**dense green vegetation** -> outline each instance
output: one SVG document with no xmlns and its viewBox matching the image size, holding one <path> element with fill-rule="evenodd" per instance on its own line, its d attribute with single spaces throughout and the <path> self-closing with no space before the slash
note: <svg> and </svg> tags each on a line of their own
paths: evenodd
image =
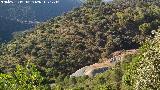
<svg viewBox="0 0 160 90">
<path fill-rule="evenodd" d="M 40 90 L 45 89 L 49 89 L 49 86 L 45 86 L 45 84 L 43 84 L 43 82 L 45 78 L 41 76 L 39 70 L 38 72 L 34 65 L 31 65 L 29 64 L 24 67 L 19 65 L 16 67 L 16 71 L 13 72 L 8 74 L 0 74 L 0 89 L 7 90 L 36 90 L 34 89 Z"/>
<path fill-rule="evenodd" d="M 64 89 L 71 90 L 69 89 L 78 90 L 159 90 L 160 88 L 160 80 L 159 82 L 160 76 L 160 69 L 159 65 L 160 63 L 159 59 L 160 53 L 159 54 L 160 48 L 160 29 L 155 33 L 156 35 L 154 39 L 148 39 L 144 45 L 140 48 L 139 53 L 135 55 L 131 55 L 127 56 L 126 57 L 123 61 L 118 63 L 117 64 L 114 68 L 104 73 L 100 74 L 95 77 L 90 78 L 86 76 L 84 77 L 80 77 L 76 78 L 72 77 L 73 78 L 66 77 L 63 82 L 61 81 L 60 83 L 59 81 L 56 83 L 57 87 L 55 87 L 63 90 Z"/>
<path fill-rule="evenodd" d="M 147 89 L 158 90 L 160 82 L 159 81 L 159 53 L 160 50 L 159 45 L 159 33 L 156 37 L 152 32 L 155 31 L 159 31 L 157 26 L 160 26 L 160 4 L 154 0 L 149 2 L 137 0 L 130 0 L 126 1 L 120 0 L 116 0 L 110 3 L 106 3 L 100 2 L 101 0 L 93 1 L 95 0 L 88 0 L 82 7 L 74 9 L 74 10 L 64 15 L 50 20 L 44 24 L 37 26 L 30 32 L 23 33 L 16 37 L 10 42 L 6 44 L 2 44 L 0 50 L 0 73 L 14 72 L 17 64 L 24 66 L 29 62 L 34 64 L 36 69 L 34 73 L 38 72 L 36 79 L 38 82 L 36 85 L 43 85 L 51 83 L 55 83 L 54 87 L 58 89 L 58 90 L 63 89 L 93 90 L 118 90 L 122 89 L 123 90 L 127 89 L 132 90 L 140 90 Z M 74 78 L 70 78 L 67 76 L 84 66 L 98 62 L 99 59 L 104 58 L 108 58 L 114 51 L 131 49 L 135 49 L 141 47 L 139 46 L 143 45 L 140 50 L 140 54 L 127 57 L 123 63 L 119 63 L 111 70 L 92 78 L 86 77 Z M 0 79 L 2 78 L 2 84 L 4 79 L 8 81 L 5 83 L 13 83 L 15 77 L 9 74 L 6 74 L 14 78 L 10 80 L 3 73 Z M 35 79 L 31 80 L 31 86 L 25 86 L 27 90 L 27 88 L 33 88 L 35 84 L 34 81 Z M 24 75 L 28 72 L 24 70 Z M 150 76 L 155 76 L 151 79 Z M 37 89 L 42 88 L 37 86 Z M 43 77 L 45 80 L 42 79 L 38 80 Z M 17 84 L 20 85 L 20 89 L 22 84 Z M 148 40 L 149 37 L 152 40 Z M 15 74 L 19 76 L 19 73 Z M 27 78 L 31 78 L 28 75 Z M 41 83 L 45 81 L 45 84 Z M 26 68 L 21 67 L 22 69 Z M 15 71 L 19 72 L 19 70 Z M 47 88 L 47 86 L 43 88 Z"/>
</svg>

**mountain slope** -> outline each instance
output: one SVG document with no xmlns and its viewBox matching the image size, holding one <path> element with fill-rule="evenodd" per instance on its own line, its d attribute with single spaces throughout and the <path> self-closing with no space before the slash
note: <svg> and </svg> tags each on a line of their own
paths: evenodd
<svg viewBox="0 0 160 90">
<path fill-rule="evenodd" d="M 159 31 L 155 33 L 156 35 L 154 39 L 151 39 L 147 40 L 147 43 L 143 44 L 138 53 L 134 55 L 128 55 L 124 58 L 123 59 L 122 58 L 123 62 L 119 62 L 111 69 L 106 72 L 99 74 L 94 77 L 90 78 L 86 76 L 75 78 L 77 77 L 68 78 L 70 77 L 66 77 L 65 76 L 64 81 L 58 81 L 57 79 L 57 83 L 54 84 L 53 88 L 59 89 L 58 88 L 70 90 L 69 89 L 77 90 L 75 89 L 88 90 L 131 90 L 159 90 L 160 88 L 160 80 L 159 82 L 160 77 L 159 72 L 160 74 L 159 68 L 160 70 L 159 63 L 160 63 L 159 54 L 160 49 L 159 47 L 160 31 L 158 30 Z"/>
<path fill-rule="evenodd" d="M 55 69 L 59 71 L 64 74 L 68 74 L 72 73 L 76 70 L 84 66 L 92 64 L 98 61 L 99 58 L 106 57 L 111 53 L 118 50 L 127 49 L 138 48 L 140 42 L 144 41 L 145 38 L 151 35 L 151 30 L 157 29 L 159 24 L 159 6 L 149 4 L 145 3 L 140 6 L 136 6 L 132 8 L 127 4 L 121 4 L 121 6 L 117 6 L 116 4 L 107 4 L 103 3 L 101 8 L 97 7 L 84 6 L 80 8 L 78 8 L 71 12 L 60 17 L 56 17 L 56 18 L 49 21 L 42 25 L 38 26 L 32 31 L 6 45 L 6 50 L 2 56 L 6 60 L 12 61 L 17 58 L 16 62 L 23 64 L 28 60 L 32 61 L 40 67 L 50 68 Z M 14 58 L 13 60 L 10 58 Z M 96 5 L 99 6 L 99 4 Z"/>
<path fill-rule="evenodd" d="M 29 63 L 33 63 L 40 72 L 45 77 L 49 80 L 57 83 L 58 82 L 63 83 L 64 76 L 69 75 L 82 67 L 90 65 L 99 62 L 99 59 L 104 58 L 109 58 L 113 52 L 120 50 L 135 49 L 140 47 L 142 43 L 144 43 L 147 38 L 153 38 L 155 34 L 152 34 L 153 30 L 157 31 L 160 24 L 160 5 L 155 1 L 150 2 L 142 1 L 141 2 L 137 1 L 130 0 L 127 2 L 123 2 L 117 1 L 109 3 L 101 3 L 97 0 L 97 2 L 93 2 L 85 3 L 82 7 L 74 9 L 74 10 L 61 16 L 52 19 L 41 25 L 35 27 L 33 30 L 15 38 L 15 39 L 8 43 L 1 46 L 0 53 L 1 53 L 0 57 L 1 59 L 0 66 L 1 70 L 5 73 L 5 72 L 12 71 L 17 64 L 24 65 L 24 66 Z M 119 83 L 123 77 L 119 76 L 117 77 L 112 77 L 113 81 L 117 80 L 115 85 L 114 82 L 111 82 L 114 84 L 113 89 L 120 90 Z M 121 75 L 121 70 L 118 66 L 115 71 L 109 71 L 112 73 L 117 75 Z M 72 83 L 71 86 L 77 81 L 74 78 Z M 101 89 L 105 83 L 103 82 L 103 78 L 101 78 L 103 84 Z M 93 82 L 93 86 L 98 83 Z M 106 78 L 108 79 L 111 74 Z M 99 90 L 96 88 L 95 86 L 95 90 Z M 113 86 L 108 83 L 111 87 Z M 63 85 L 67 88 L 68 86 Z M 88 78 L 87 80 L 86 84 L 88 82 Z"/>
</svg>

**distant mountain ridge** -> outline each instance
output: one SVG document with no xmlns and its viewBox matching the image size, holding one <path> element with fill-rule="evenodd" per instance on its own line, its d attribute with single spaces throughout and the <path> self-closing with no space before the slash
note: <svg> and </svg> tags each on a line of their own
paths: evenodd
<svg viewBox="0 0 160 90">
<path fill-rule="evenodd" d="M 11 4 L 4 4 L 0 3 L 0 9 L 1 13 L 0 16 L 7 17 L 11 19 L 18 19 L 22 21 L 24 20 L 25 21 L 45 21 L 53 17 L 63 14 L 64 12 L 68 12 L 69 11 L 75 7 L 79 7 L 81 3 L 80 2 L 79 0 L 57 0 L 60 2 L 58 3 L 47 3 L 37 4 L 31 3 L 29 4 L 25 3 L 19 4 L 15 3 Z M 49 0 L 45 0 L 47 2 L 51 1 Z M 44 1 L 44 0 L 38 0 L 40 1 Z M 58 1 L 56 0 L 51 0 L 53 1 Z M 25 0 L 21 0 L 23 1 Z"/>
<path fill-rule="evenodd" d="M 28 29 L 34 26 L 35 24 L 44 22 L 49 19 L 63 14 L 63 13 L 67 12 L 76 7 L 79 7 L 81 4 L 82 3 L 78 0 L 58 0 L 58 1 L 58 3 L 52 3 L 54 4 L 49 3 L 35 4 L 32 3 L 28 4 L 22 3 L 23 4 L 18 3 L 8 4 L 0 3 L 0 33 L 1 31 L 0 38 L 0 42 L 3 41 L 7 40 L 7 41 L 11 39 L 12 37 L 11 33 L 19 31 L 25 31 L 23 30 Z M 46 0 L 45 0 L 46 2 L 51 0 Z M 52 0 L 56 2 L 57 0 Z M 43 0 L 38 0 L 41 1 L 45 1 Z M 23 1 L 25 0 L 20 0 Z"/>
<path fill-rule="evenodd" d="M 0 18 L 0 42 L 2 42 L 10 40 L 12 38 L 12 34 L 15 32 L 22 31 L 29 28 L 33 26 L 35 24 L 27 23 L 23 23 L 15 20 L 11 20 L 7 18 L 1 17 Z"/>
</svg>

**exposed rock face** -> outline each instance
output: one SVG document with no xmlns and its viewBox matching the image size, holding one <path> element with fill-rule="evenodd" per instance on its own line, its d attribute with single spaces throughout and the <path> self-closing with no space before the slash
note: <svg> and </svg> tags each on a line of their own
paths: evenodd
<svg viewBox="0 0 160 90">
<path fill-rule="evenodd" d="M 101 63 L 96 63 L 92 65 L 88 66 L 86 66 L 78 70 L 74 73 L 71 75 L 69 76 L 71 77 L 75 76 L 74 77 L 84 76 L 86 75 L 92 77 L 96 75 L 104 72 L 115 66 L 116 63 L 119 62 L 123 61 L 124 58 L 128 55 L 132 55 L 138 53 L 138 50 L 134 49 L 130 50 L 122 51 L 118 51 L 111 54 L 111 58 L 110 59 L 104 58 L 100 60 L 105 62 Z"/>
<path fill-rule="evenodd" d="M 96 75 L 97 74 L 102 73 L 109 69 L 110 68 L 107 64 L 101 63 L 97 64 L 99 63 L 93 65 L 87 66 L 86 66 L 78 70 L 74 73 L 71 75 L 69 76 L 71 77 L 75 76 L 73 77 L 85 76 L 86 75 L 92 77 Z M 102 66 L 102 64 L 103 64 L 103 65 Z"/>
<path fill-rule="evenodd" d="M 85 74 L 85 70 L 90 66 L 86 66 L 78 70 L 74 73 L 71 75 L 70 76 L 70 77 L 74 76 L 75 77 L 84 76 Z"/>
</svg>

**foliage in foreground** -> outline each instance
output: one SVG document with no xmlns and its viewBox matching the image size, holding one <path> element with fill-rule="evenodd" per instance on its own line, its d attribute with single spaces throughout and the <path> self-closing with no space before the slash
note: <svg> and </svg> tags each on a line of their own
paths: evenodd
<svg viewBox="0 0 160 90">
<path fill-rule="evenodd" d="M 0 90 L 43 90 L 41 89 L 46 90 L 44 89 L 49 90 L 49 86 L 44 84 L 43 82 L 45 79 L 45 78 L 41 76 L 39 71 L 37 71 L 36 67 L 33 65 L 28 65 L 25 67 L 23 67 L 19 65 L 17 65 L 16 70 L 14 72 L 6 74 L 0 74 Z"/>
<path fill-rule="evenodd" d="M 159 90 L 160 88 L 160 28 L 159 30 L 156 34 L 155 38 L 153 40 L 149 40 L 148 44 L 146 45 L 147 47 L 147 51 L 143 53 L 141 59 L 140 57 L 141 61 L 140 60 L 139 65 L 137 69 L 136 67 L 136 73 L 133 78 L 134 80 L 134 81 L 133 85 L 136 90 L 143 90 L 141 89 L 146 90 L 146 89 L 149 90 Z"/>
</svg>

